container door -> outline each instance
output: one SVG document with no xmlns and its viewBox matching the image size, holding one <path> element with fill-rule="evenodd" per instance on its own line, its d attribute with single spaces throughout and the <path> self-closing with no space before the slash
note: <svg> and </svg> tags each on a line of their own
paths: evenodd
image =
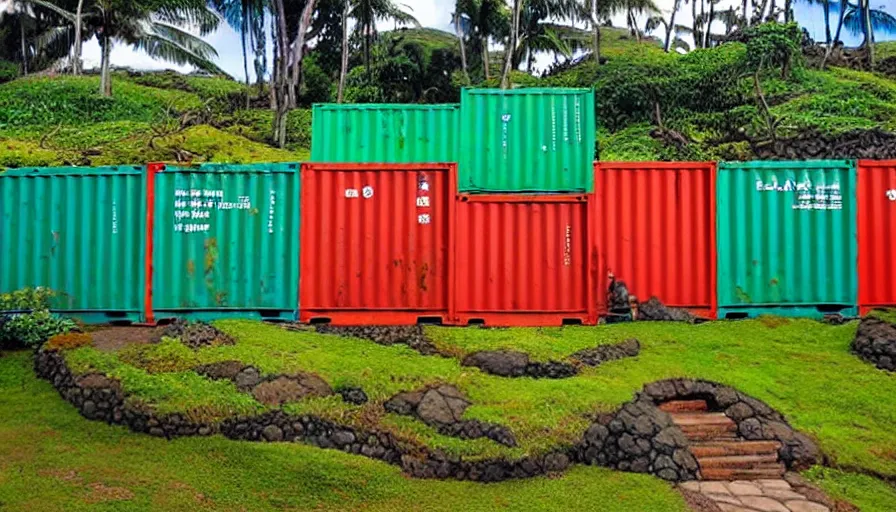
<svg viewBox="0 0 896 512">
<path fill-rule="evenodd" d="M 298 276 L 299 187 L 298 164 L 256 164 L 252 165 L 209 165 L 193 168 L 166 167 L 155 175 L 155 217 L 153 253 L 153 307 L 157 317 L 173 316 L 208 319 L 228 317 L 268 318 L 291 320 L 295 317 Z"/>
<path fill-rule="evenodd" d="M 858 184 L 858 213 L 859 267 L 859 303 L 862 314 L 866 314 L 875 308 L 896 307 L 896 161 L 860 161 L 859 165 Z"/>
<path fill-rule="evenodd" d="M 451 305 L 454 173 L 454 166 L 381 164 L 308 164 L 302 170 L 303 187 L 302 268 L 300 319 L 305 322 L 347 325 L 382 324 L 412 324 L 420 322 L 449 322 Z"/>
<path fill-rule="evenodd" d="M 856 174 L 853 161 L 810 161 L 806 162 L 761 162 L 720 164 L 718 187 L 719 306 L 721 317 L 755 316 L 761 314 L 820 317 L 826 314 L 854 314 L 857 300 L 856 189 Z"/>
</svg>

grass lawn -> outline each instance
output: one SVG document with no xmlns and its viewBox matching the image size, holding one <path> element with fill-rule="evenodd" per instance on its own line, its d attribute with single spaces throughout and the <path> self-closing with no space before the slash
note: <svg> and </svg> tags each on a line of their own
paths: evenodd
<svg viewBox="0 0 896 512">
<path fill-rule="evenodd" d="M 529 352 L 537 360 L 562 359 L 580 349 L 633 337 L 641 340 L 642 350 L 638 357 L 610 362 L 596 368 L 587 368 L 575 378 L 557 380 L 511 379 L 487 375 L 474 368 L 461 367 L 457 358 L 425 357 L 403 346 L 384 347 L 365 340 L 289 331 L 273 325 L 237 320 L 217 322 L 218 327 L 239 339 L 237 345 L 209 348 L 194 352 L 173 340 L 108 355 L 86 347 L 65 354 L 75 373 L 98 371 L 117 377 L 132 398 L 153 406 L 160 412 L 182 412 L 195 420 L 216 421 L 233 414 L 260 412 L 266 408 L 228 382 L 210 381 L 190 371 L 199 364 L 236 359 L 269 374 L 313 371 L 333 385 L 361 385 L 372 400 L 362 407 L 346 405 L 338 397 L 310 400 L 284 406 L 289 413 L 311 412 L 336 421 L 366 428 L 385 428 L 402 437 L 472 459 L 540 453 L 577 442 L 595 413 L 614 410 L 649 382 L 672 377 L 704 378 L 729 385 L 766 402 L 784 414 L 794 427 L 815 438 L 833 466 L 896 478 L 896 401 L 880 399 L 896 395 L 896 379 L 853 356 L 848 349 L 857 324 L 833 326 L 809 320 L 764 319 L 740 322 L 716 322 L 700 325 L 642 323 L 607 326 L 528 329 L 428 329 L 437 346 L 459 357 L 474 350 L 513 348 Z M 513 430 L 520 447 L 510 449 L 484 439 L 469 441 L 443 436 L 419 421 L 383 412 L 381 403 L 399 391 L 416 389 L 439 382 L 453 383 L 473 401 L 465 417 L 504 424 Z"/>
<path fill-rule="evenodd" d="M 563 511 L 573 510 L 682 512 L 688 510 L 677 491 L 657 478 L 579 466 L 561 476 L 491 484 L 445 481 L 414 480 L 402 475 L 398 467 L 341 452 L 288 443 L 270 444 L 230 441 L 219 436 L 166 441 L 84 419 L 51 388 L 49 383 L 35 379 L 29 353 L 0 353 L 0 510 L 18 511 L 145 510 L 185 511 L 208 510 L 284 510 L 454 511 L 527 510 Z"/>
</svg>

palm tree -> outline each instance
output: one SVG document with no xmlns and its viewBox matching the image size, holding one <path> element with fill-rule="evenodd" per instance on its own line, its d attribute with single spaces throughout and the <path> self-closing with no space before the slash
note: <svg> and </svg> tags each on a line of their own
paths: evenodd
<svg viewBox="0 0 896 512">
<path fill-rule="evenodd" d="M 513 0 L 512 20 L 511 24 L 509 42 L 505 46 L 505 63 L 501 83 L 501 89 L 507 89 L 510 87 L 510 76 L 514 54 L 517 50 L 519 38 L 519 34 L 520 22 L 523 0 Z"/>
<path fill-rule="evenodd" d="M 517 47 L 513 57 L 513 68 L 516 69 L 522 61 L 523 57 L 527 56 L 527 70 L 531 72 L 535 54 L 539 51 L 546 51 L 561 54 L 570 57 L 573 51 L 582 45 L 583 32 L 573 26 L 560 23 L 556 20 L 567 20 L 574 21 L 581 17 L 581 7 L 576 0 L 521 0 L 520 24 Z"/>
<path fill-rule="evenodd" d="M 401 8 L 412 10 L 409 6 L 403 4 L 397 5 L 391 0 L 351 0 L 352 6 L 350 16 L 357 22 L 357 28 L 363 34 L 364 54 L 364 61 L 368 76 L 370 79 L 370 48 L 376 32 L 376 20 L 392 20 L 401 25 L 411 24 L 419 27 L 419 22 L 410 14 Z"/>
<path fill-rule="evenodd" d="M 210 0 L 210 4 L 234 30 L 240 32 L 245 79 L 247 90 L 246 101 L 249 101 L 248 89 L 250 84 L 248 48 L 250 35 L 259 18 L 263 20 L 267 10 L 264 0 Z"/>
<path fill-rule="evenodd" d="M 475 11 L 475 4 L 473 0 L 456 0 L 454 13 L 452 15 L 452 19 L 460 50 L 462 71 L 466 81 L 468 84 L 470 81 L 466 51 L 466 37 L 472 31 L 471 13 Z"/>
<path fill-rule="evenodd" d="M 858 0 L 858 4 L 850 4 L 844 1 L 846 7 L 841 14 L 842 26 L 855 35 L 863 34 L 864 38 L 863 45 L 868 51 L 870 65 L 874 65 L 875 57 L 874 47 L 875 39 L 875 32 L 881 32 L 887 34 L 896 34 L 896 18 L 883 10 L 870 8 L 870 0 Z M 838 27 L 838 36 L 841 31 Z"/>
<path fill-rule="evenodd" d="M 510 16 L 506 5 L 503 0 L 471 0 L 463 4 L 465 11 L 465 17 L 469 19 L 471 38 L 470 44 L 473 55 L 479 55 L 482 64 L 483 76 L 486 80 L 490 79 L 490 68 L 489 45 L 491 41 L 503 39 L 509 32 L 510 22 Z"/>
<path fill-rule="evenodd" d="M 642 35 L 638 25 L 637 17 L 645 14 L 650 15 L 659 13 L 659 9 L 653 0 L 623 0 L 625 8 L 627 24 L 631 34 L 639 41 Z"/>
<path fill-rule="evenodd" d="M 111 96 L 111 51 L 116 42 L 124 43 L 145 52 L 151 57 L 184 65 L 192 65 L 205 70 L 223 74 L 222 70 L 210 60 L 218 55 L 213 47 L 201 39 L 181 28 L 187 26 L 196 27 L 203 36 L 217 28 L 220 18 L 206 6 L 203 0 L 91 0 L 82 14 L 82 23 L 92 29 L 99 41 L 101 49 L 101 70 L 100 93 L 105 96 Z M 44 0 L 28 0 L 33 3 L 49 9 L 73 24 L 79 19 L 77 15 Z"/>
</svg>

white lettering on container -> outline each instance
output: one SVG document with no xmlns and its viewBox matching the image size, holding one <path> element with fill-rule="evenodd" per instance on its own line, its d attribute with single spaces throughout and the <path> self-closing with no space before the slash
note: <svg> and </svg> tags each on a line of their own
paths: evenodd
<svg viewBox="0 0 896 512">
<path fill-rule="evenodd" d="M 276 192 L 272 188 L 269 195 L 269 208 L 268 231 L 269 235 L 274 233 L 274 220 L 275 214 L 276 196 Z"/>
<path fill-rule="evenodd" d="M 345 189 L 345 197 L 348 198 L 357 198 L 359 197 L 359 193 L 357 189 Z"/>
<path fill-rule="evenodd" d="M 430 214 L 419 214 L 418 217 L 418 224 L 423 225 L 427 225 L 431 223 L 431 218 Z"/>
<path fill-rule="evenodd" d="M 374 190 L 372 186 L 364 186 L 362 190 L 362 194 L 365 199 L 367 199 L 372 198 L 374 194 Z"/>
<path fill-rule="evenodd" d="M 428 196 L 419 196 L 421 197 L 417 197 L 416 203 L 417 207 L 430 207 L 430 200 Z"/>
<path fill-rule="evenodd" d="M 782 185 L 774 177 L 770 182 L 766 183 L 760 179 L 755 181 L 755 190 L 759 192 L 796 192 L 795 202 L 792 206 L 792 210 L 811 210 L 822 211 L 843 209 L 843 198 L 840 183 L 836 182 L 829 185 L 822 184 L 814 186 L 810 179 L 798 183 L 793 179 L 788 179 Z"/>
<path fill-rule="evenodd" d="M 571 225 L 567 224 L 565 234 L 564 262 L 564 266 L 571 266 L 571 238 L 572 234 Z"/>
<path fill-rule="evenodd" d="M 112 234 L 118 234 L 118 228 L 117 207 L 117 203 L 113 201 L 112 206 Z"/>
<path fill-rule="evenodd" d="M 894 190 L 889 190 L 885 193 L 890 201 L 896 201 L 896 189 L 892 189 Z"/>
</svg>

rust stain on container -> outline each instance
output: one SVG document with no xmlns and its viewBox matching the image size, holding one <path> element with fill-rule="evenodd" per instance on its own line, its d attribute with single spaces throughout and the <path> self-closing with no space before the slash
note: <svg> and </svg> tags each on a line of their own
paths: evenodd
<svg viewBox="0 0 896 512">
<path fill-rule="evenodd" d="M 447 324 L 452 319 L 453 245 L 455 170 L 453 164 L 305 164 L 302 169 L 302 213 L 301 243 L 305 244 L 301 253 L 300 320 L 306 322 L 329 321 L 334 324 L 413 324 L 423 317 L 439 318 Z"/>
<path fill-rule="evenodd" d="M 596 238 L 600 259 L 598 276 L 605 276 L 611 271 L 627 285 L 629 292 L 643 301 L 655 296 L 668 306 L 688 309 L 699 316 L 716 318 L 716 291 L 715 196 L 716 168 L 713 162 L 600 162 L 595 164 Z M 600 281 L 598 299 L 601 303 L 600 311 L 606 311 L 604 282 Z"/>
</svg>

